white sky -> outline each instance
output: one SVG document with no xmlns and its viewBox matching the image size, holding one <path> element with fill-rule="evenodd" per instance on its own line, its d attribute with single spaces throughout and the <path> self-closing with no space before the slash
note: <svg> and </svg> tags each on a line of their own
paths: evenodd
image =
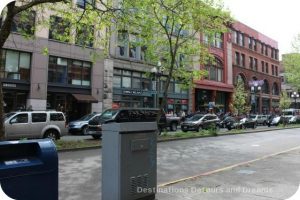
<svg viewBox="0 0 300 200">
<path fill-rule="evenodd" d="M 231 11 L 232 16 L 237 20 L 256 30 L 273 39 L 277 41 L 278 43 L 280 54 L 288 53 L 292 51 L 291 44 L 294 38 L 300 31 L 300 0 L 223 0 L 226 8 Z"/>
</svg>

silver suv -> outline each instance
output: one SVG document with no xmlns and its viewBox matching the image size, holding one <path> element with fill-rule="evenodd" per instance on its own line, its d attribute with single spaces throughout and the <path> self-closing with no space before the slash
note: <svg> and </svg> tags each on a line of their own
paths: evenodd
<svg viewBox="0 0 300 200">
<path fill-rule="evenodd" d="M 19 111 L 17 112 L 12 112 L 5 115 L 4 121 L 5 135 L 5 139 L 12 139 L 33 138 L 49 138 L 57 140 L 62 136 L 67 134 L 66 119 L 62 112 L 52 111 Z"/>
<path fill-rule="evenodd" d="M 258 124 L 266 125 L 267 124 L 268 116 L 269 115 L 250 115 L 250 118 L 255 121 L 256 121 L 257 125 Z"/>
</svg>

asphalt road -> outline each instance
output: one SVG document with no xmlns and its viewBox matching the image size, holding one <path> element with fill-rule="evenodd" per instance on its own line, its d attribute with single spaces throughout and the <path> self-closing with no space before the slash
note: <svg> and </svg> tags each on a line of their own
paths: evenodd
<svg viewBox="0 0 300 200">
<path fill-rule="evenodd" d="M 300 147 L 300 129 L 287 129 L 285 130 L 263 132 L 239 135 L 225 136 L 184 140 L 160 143 L 158 145 L 158 184 L 163 185 L 170 182 L 201 174 L 236 164 L 254 160 L 269 155 L 296 147 Z M 101 177 L 101 149 L 90 150 L 71 152 L 59 153 L 60 168 L 59 172 L 59 176 L 60 185 L 59 189 L 60 195 L 60 200 L 80 200 L 82 199 L 97 200 L 101 199 L 101 187 L 100 183 Z M 163 200 L 168 198 L 159 198 Z M 276 168 L 271 169 L 276 171 Z"/>
</svg>

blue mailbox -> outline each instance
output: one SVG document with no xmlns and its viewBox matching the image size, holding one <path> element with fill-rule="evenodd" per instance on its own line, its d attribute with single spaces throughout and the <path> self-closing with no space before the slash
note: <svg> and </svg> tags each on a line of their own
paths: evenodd
<svg viewBox="0 0 300 200">
<path fill-rule="evenodd" d="M 55 145 L 52 140 L 46 138 L 45 140 L 11 141 L 0 142 L 0 184 L 4 193 L 12 199 L 21 200 L 58 200 L 58 158 Z"/>
</svg>

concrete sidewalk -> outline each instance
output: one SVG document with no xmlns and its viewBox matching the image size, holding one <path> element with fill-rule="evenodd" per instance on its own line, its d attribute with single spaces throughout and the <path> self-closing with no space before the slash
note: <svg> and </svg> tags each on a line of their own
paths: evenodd
<svg viewBox="0 0 300 200">
<path fill-rule="evenodd" d="M 224 200 L 228 199 L 233 200 L 271 200 L 269 199 L 283 200 L 289 198 L 297 191 L 300 181 L 300 149 L 298 149 L 255 161 L 251 163 L 245 163 L 231 169 L 223 170 L 222 169 L 218 172 L 188 180 L 178 182 L 169 186 L 158 187 L 157 199 L 162 200 Z"/>
</svg>

